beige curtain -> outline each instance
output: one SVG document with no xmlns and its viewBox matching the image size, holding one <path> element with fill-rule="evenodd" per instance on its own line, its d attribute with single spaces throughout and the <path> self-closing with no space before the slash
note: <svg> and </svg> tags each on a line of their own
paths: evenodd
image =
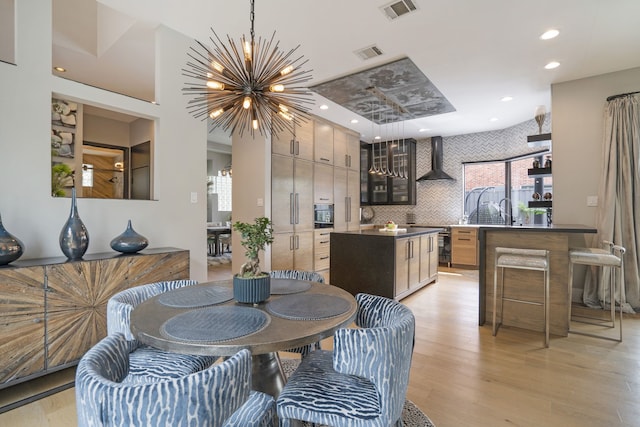
<svg viewBox="0 0 640 427">
<path fill-rule="evenodd" d="M 617 97 L 607 102 L 605 110 L 605 130 L 602 156 L 603 168 L 599 193 L 599 204 L 596 220 L 599 241 L 608 240 L 625 247 L 623 279 L 624 286 L 616 291 L 616 304 L 622 304 L 625 312 L 640 311 L 640 284 L 638 250 L 640 239 L 640 168 L 640 93 Z M 609 304 L 602 289 L 603 280 L 588 280 L 585 285 L 583 299 L 586 306 L 601 307 Z"/>
</svg>

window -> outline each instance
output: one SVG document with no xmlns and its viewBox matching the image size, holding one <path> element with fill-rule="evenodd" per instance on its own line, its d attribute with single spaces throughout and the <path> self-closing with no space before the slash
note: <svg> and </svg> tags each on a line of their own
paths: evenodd
<svg viewBox="0 0 640 427">
<path fill-rule="evenodd" d="M 218 194 L 218 211 L 232 211 L 232 176 L 229 174 L 222 174 L 222 171 L 219 171 L 217 176 L 208 176 L 208 190 L 209 194 Z"/>
<path fill-rule="evenodd" d="M 548 225 L 552 208 L 529 208 L 529 202 L 535 199 L 534 194 L 540 195 L 551 194 L 552 190 L 552 181 L 550 177 L 529 176 L 528 171 L 532 166 L 535 159 L 542 163 L 542 153 L 537 153 L 529 156 L 497 161 L 464 163 L 464 214 L 470 224 L 491 224 L 524 225 L 531 224 Z"/>
<path fill-rule="evenodd" d="M 91 164 L 82 164 L 82 186 L 85 187 L 93 187 L 93 176 L 94 178 L 93 169 L 93 165 Z"/>
</svg>

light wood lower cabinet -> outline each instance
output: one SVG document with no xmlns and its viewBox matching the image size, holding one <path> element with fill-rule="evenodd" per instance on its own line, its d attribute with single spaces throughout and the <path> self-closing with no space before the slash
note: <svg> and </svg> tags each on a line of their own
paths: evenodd
<svg viewBox="0 0 640 427">
<path fill-rule="evenodd" d="M 279 270 L 292 269 L 309 271 L 313 271 L 313 240 L 314 238 L 312 230 L 307 232 L 293 233 L 273 233 L 274 240 L 271 246 L 271 266 L 272 270 Z"/>
<path fill-rule="evenodd" d="M 323 229 L 315 230 L 314 235 L 314 270 L 318 272 L 321 271 L 330 269 L 330 234 L 333 229 L 329 228 Z"/>
<path fill-rule="evenodd" d="M 455 265 L 459 265 L 478 266 L 478 229 L 475 227 L 452 227 L 451 246 L 451 262 Z"/>
<path fill-rule="evenodd" d="M 437 278 L 438 260 L 438 235 L 435 234 L 420 235 L 420 275 L 419 279 L 420 283 L 427 283 Z"/>
<path fill-rule="evenodd" d="M 106 335 L 106 305 L 112 295 L 122 290 L 133 286 L 165 280 L 187 279 L 189 275 L 189 251 L 171 248 L 161 248 L 130 255 L 111 253 L 87 255 L 84 260 L 71 261 L 61 258 L 15 262 L 11 266 L 0 268 L 0 323 L 2 330 L 0 337 L 0 388 L 2 388 L 76 364 L 85 352 Z"/>
<path fill-rule="evenodd" d="M 396 244 L 396 271 L 395 296 L 397 297 L 407 293 L 410 289 L 418 285 L 420 281 L 420 236 L 411 238 L 397 239 Z"/>
</svg>

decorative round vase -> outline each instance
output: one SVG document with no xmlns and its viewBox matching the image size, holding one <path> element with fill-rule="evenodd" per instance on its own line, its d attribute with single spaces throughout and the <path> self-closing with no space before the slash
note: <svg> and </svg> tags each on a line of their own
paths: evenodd
<svg viewBox="0 0 640 427">
<path fill-rule="evenodd" d="M 132 227 L 131 220 L 128 220 L 128 224 L 126 230 L 121 234 L 113 239 L 110 244 L 111 248 L 116 251 L 123 253 L 135 253 L 147 247 L 149 242 L 147 238 L 137 233 Z"/>
<path fill-rule="evenodd" d="M 23 254 L 24 246 L 21 241 L 7 231 L 3 226 L 1 216 L 0 217 L 0 265 L 6 265 L 18 259 Z"/>
<path fill-rule="evenodd" d="M 78 214 L 76 202 L 76 191 L 74 186 L 72 189 L 72 199 L 70 215 L 67 221 L 60 232 L 59 241 L 62 252 L 66 255 L 68 259 L 73 260 L 81 259 L 88 248 L 89 242 L 89 235 L 85 225 L 80 218 Z"/>
<path fill-rule="evenodd" d="M 233 296 L 235 300 L 241 303 L 249 303 L 256 304 L 267 300 L 270 296 L 270 277 L 268 274 L 263 277 L 253 278 L 244 278 L 233 275 Z"/>
</svg>

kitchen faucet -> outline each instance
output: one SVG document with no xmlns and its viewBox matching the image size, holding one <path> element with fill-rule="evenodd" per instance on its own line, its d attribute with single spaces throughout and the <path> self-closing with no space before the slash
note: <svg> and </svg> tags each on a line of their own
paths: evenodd
<svg viewBox="0 0 640 427">
<path fill-rule="evenodd" d="M 500 210 L 501 214 L 503 212 L 501 206 L 503 201 L 505 202 L 505 206 L 504 211 L 505 215 L 504 220 L 505 225 L 512 225 L 515 223 L 515 219 L 513 216 L 513 207 L 511 199 L 509 197 L 505 197 L 499 201 L 498 206 Z M 509 222 L 508 223 L 508 218 L 510 218 Z M 508 206 L 507 204 L 508 201 Z"/>
</svg>

